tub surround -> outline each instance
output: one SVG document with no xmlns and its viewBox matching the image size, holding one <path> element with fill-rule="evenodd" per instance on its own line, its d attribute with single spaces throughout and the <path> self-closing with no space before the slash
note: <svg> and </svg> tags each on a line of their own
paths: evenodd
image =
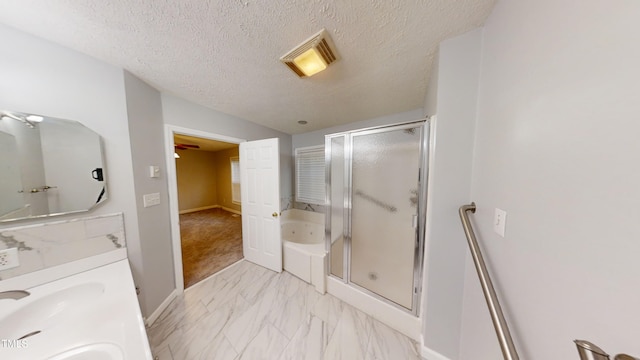
<svg viewBox="0 0 640 360">
<path fill-rule="evenodd" d="M 290 208 L 297 209 L 309 212 L 313 212 L 323 214 L 327 213 L 326 212 L 326 206 L 324 205 L 311 204 L 302 202 L 293 202 L 293 206 Z"/>
<path fill-rule="evenodd" d="M 281 212 L 294 208 L 295 203 L 294 198 L 294 196 L 284 196 L 280 198 L 280 210 Z"/>
</svg>

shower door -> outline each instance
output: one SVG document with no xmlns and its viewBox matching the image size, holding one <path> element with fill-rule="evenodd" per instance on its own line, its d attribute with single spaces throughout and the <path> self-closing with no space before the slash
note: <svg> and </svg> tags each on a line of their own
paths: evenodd
<svg viewBox="0 0 640 360">
<path fill-rule="evenodd" d="M 328 173 L 331 220 L 331 226 L 327 228 L 333 240 L 330 247 L 330 268 L 331 274 L 362 290 L 417 314 L 417 301 L 420 285 L 424 224 L 425 186 L 425 153 L 426 125 L 422 122 L 351 132 L 328 137 L 327 142 Z"/>
</svg>

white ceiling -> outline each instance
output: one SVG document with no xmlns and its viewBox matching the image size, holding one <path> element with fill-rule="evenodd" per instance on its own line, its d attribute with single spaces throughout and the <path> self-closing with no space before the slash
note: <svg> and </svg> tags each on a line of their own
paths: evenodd
<svg viewBox="0 0 640 360">
<path fill-rule="evenodd" d="M 90 55 L 111 64 L 124 68 L 160 90 L 229 114 L 288 133 L 293 134 L 420 108 L 423 104 L 431 64 L 440 41 L 480 26 L 489 14 L 496 0 L 362 0 L 340 1 L 318 0 L 278 0 L 266 1 L 244 0 L 108 0 L 0 0 L 0 22 Z M 279 61 L 280 57 L 323 28 L 327 29 L 342 59 L 314 77 L 301 79 Z M 300 120 L 309 121 L 305 127 L 296 123 Z"/>
</svg>

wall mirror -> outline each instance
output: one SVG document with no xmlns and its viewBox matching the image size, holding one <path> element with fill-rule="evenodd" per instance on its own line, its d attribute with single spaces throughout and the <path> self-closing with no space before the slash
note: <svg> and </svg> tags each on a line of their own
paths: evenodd
<svg viewBox="0 0 640 360">
<path fill-rule="evenodd" d="M 107 199 L 103 156 L 100 136 L 80 123 L 75 121 L 19 112 L 0 110 L 0 222 L 42 217 L 88 211 Z"/>
</svg>

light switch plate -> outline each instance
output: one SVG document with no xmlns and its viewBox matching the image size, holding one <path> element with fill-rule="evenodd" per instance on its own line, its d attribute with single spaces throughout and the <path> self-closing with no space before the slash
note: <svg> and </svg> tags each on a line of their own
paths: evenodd
<svg viewBox="0 0 640 360">
<path fill-rule="evenodd" d="M 160 204 L 160 194 L 158 193 L 150 193 L 152 194 L 147 194 L 143 195 L 143 201 L 144 207 L 148 207 L 158 205 Z"/>
<path fill-rule="evenodd" d="M 503 237 L 505 236 L 506 218 L 507 214 L 506 211 L 496 208 L 495 209 L 494 216 L 494 220 L 493 227 L 495 232 L 499 235 Z"/>
<path fill-rule="evenodd" d="M 10 248 L 8 249 L 0 250 L 0 270 L 4 270 L 17 267 L 19 266 L 19 260 L 17 248 Z"/>
<path fill-rule="evenodd" d="M 160 171 L 159 166 L 158 166 L 153 165 L 149 166 L 149 176 L 152 178 L 158 178 L 160 174 Z"/>
</svg>

